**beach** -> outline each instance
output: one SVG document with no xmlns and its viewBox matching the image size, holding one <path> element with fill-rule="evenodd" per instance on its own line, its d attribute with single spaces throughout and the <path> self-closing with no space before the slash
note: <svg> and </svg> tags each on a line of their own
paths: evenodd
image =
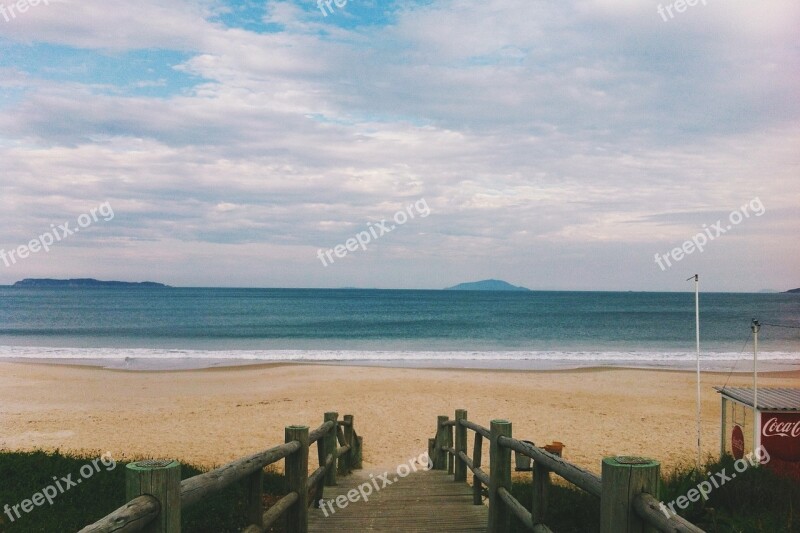
<svg viewBox="0 0 800 533">
<path fill-rule="evenodd" d="M 453 415 L 456 408 L 468 409 L 469 419 L 488 427 L 490 419 L 503 418 L 512 421 L 514 436 L 542 446 L 556 440 L 565 443 L 564 458 L 597 473 L 603 456 L 623 454 L 645 456 L 660 460 L 665 471 L 695 459 L 695 374 L 689 371 L 610 368 L 546 371 L 523 371 L 391 368 L 300 364 L 256 365 L 185 371 L 129 371 L 70 365 L 2 363 L 0 367 L 0 419 L 4 429 L 0 442 L 2 450 L 57 449 L 84 453 L 111 452 L 116 459 L 147 458 L 174 458 L 208 468 L 283 443 L 285 425 L 319 425 L 326 410 L 354 416 L 356 432 L 363 437 L 364 468 L 394 467 L 427 450 L 427 439 L 434 435 L 437 415 Z M 704 454 L 718 454 L 720 398 L 712 386 L 752 386 L 751 374 L 707 372 L 702 378 L 702 441 Z M 798 384 L 799 372 L 761 372 L 758 386 L 786 387 Z"/>
</svg>

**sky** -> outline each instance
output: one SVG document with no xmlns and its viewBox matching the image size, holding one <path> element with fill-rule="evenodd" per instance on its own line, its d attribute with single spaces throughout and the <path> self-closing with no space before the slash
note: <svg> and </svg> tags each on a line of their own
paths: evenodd
<svg viewBox="0 0 800 533">
<path fill-rule="evenodd" d="M 32 277 L 152 280 L 177 286 L 438 288 L 493 277 L 538 290 L 691 291 L 689 276 L 699 273 L 703 291 L 742 291 L 800 288 L 800 4 L 795 0 L 694 0 L 693 5 L 642 0 L 331 1 L 281 1 L 21 0 L 23 7 L 0 0 L 0 251 L 0 285 Z"/>
</svg>

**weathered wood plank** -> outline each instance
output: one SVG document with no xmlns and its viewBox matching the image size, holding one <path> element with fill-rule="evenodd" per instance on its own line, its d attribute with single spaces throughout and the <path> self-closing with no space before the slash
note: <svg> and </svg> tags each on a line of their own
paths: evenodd
<svg viewBox="0 0 800 533">
<path fill-rule="evenodd" d="M 481 433 L 476 432 L 474 436 L 473 462 L 469 467 L 473 474 L 473 505 L 480 505 L 482 502 L 482 483 L 488 487 L 488 476 L 481 478 L 479 472 L 483 473 L 481 469 L 482 453 L 482 443 L 484 438 Z"/>
<path fill-rule="evenodd" d="M 680 533 L 705 533 L 703 530 L 694 525 L 677 515 L 671 515 L 668 519 L 660 509 L 659 502 L 656 498 L 649 494 L 645 493 L 641 493 L 634 498 L 633 503 L 636 513 L 641 517 L 643 521 L 655 527 L 661 532 Z"/>
<path fill-rule="evenodd" d="M 347 465 L 347 474 L 354 469 L 354 452 L 356 444 L 355 440 L 354 417 L 353 415 L 344 415 L 345 426 L 343 427 L 343 431 L 348 451 L 347 455 L 345 457 L 345 461 Z"/>
<path fill-rule="evenodd" d="M 349 453 L 351 449 L 352 448 L 348 445 L 338 448 L 337 452 L 336 453 L 337 457 L 341 457 Z"/>
<path fill-rule="evenodd" d="M 263 469 L 258 470 L 247 478 L 247 486 L 246 515 L 249 523 L 259 526 L 262 526 L 262 516 L 264 511 L 263 506 L 263 495 L 264 473 Z"/>
<path fill-rule="evenodd" d="M 461 457 L 461 453 L 465 454 L 467 449 L 467 430 L 462 424 L 458 423 L 455 426 L 455 460 L 454 481 L 459 482 L 466 482 L 467 468 Z M 465 410 L 460 409 L 455 411 L 455 418 L 456 422 L 467 420 L 468 412 Z"/>
<path fill-rule="evenodd" d="M 643 492 L 658 495 L 660 476 L 660 465 L 657 461 L 638 457 L 605 457 L 602 462 L 602 488 L 600 522 L 600 533 L 648 533 L 654 531 L 634 510 L 634 501 L 636 496 Z"/>
<path fill-rule="evenodd" d="M 491 420 L 490 459 L 489 510 L 488 533 L 507 533 L 510 529 L 510 517 L 509 509 L 503 502 L 498 492 L 501 487 L 510 492 L 512 486 L 511 475 L 511 454 L 510 449 L 501 445 L 500 439 L 505 436 L 507 440 L 512 440 L 512 423 L 501 419 Z"/>
<path fill-rule="evenodd" d="M 595 496 L 600 497 L 602 486 L 600 478 L 594 474 L 578 467 L 566 461 L 558 456 L 526 443 L 518 440 L 504 437 L 500 437 L 500 442 L 502 446 L 518 452 L 532 459 L 581 489 Z"/>
<path fill-rule="evenodd" d="M 94 523 L 81 529 L 78 533 L 129 533 L 141 531 L 145 525 L 153 521 L 158 515 L 160 511 L 160 503 L 155 497 L 148 495 L 142 495 L 128 502 L 118 509 Z"/>
<path fill-rule="evenodd" d="M 308 478 L 308 487 L 309 491 L 313 491 L 321 486 L 324 478 L 333 465 L 334 455 L 331 454 L 325 459 L 324 464 L 315 470 Z M 319 497 L 322 495 L 320 490 Z"/>
<path fill-rule="evenodd" d="M 309 433 L 309 445 L 314 443 L 329 433 L 336 425 L 336 420 L 327 420 L 317 428 Z"/>
<path fill-rule="evenodd" d="M 337 442 L 336 433 L 338 429 L 338 412 L 328 412 L 324 414 L 325 421 L 333 421 L 335 426 L 323 439 L 320 450 L 320 459 L 324 459 L 330 455 L 334 457 L 334 462 L 331 468 L 327 470 L 325 477 L 324 485 L 328 486 L 332 486 L 336 485 L 337 479 L 337 466 L 336 461 L 338 457 L 336 453 L 337 449 Z M 322 497 L 322 491 L 320 491 L 319 497 Z"/>
<path fill-rule="evenodd" d="M 444 414 L 437 417 L 437 431 L 435 436 L 434 455 L 432 458 L 434 470 L 446 470 L 448 462 L 447 455 L 443 448 L 448 445 L 447 438 L 447 426 L 445 424 L 450 418 Z"/>
<path fill-rule="evenodd" d="M 532 475 L 532 506 L 531 511 L 533 523 L 542 523 L 546 522 L 547 511 L 549 506 L 549 496 L 551 483 L 550 476 L 550 471 L 546 466 L 535 462 Z"/>
<path fill-rule="evenodd" d="M 497 490 L 497 494 L 503 501 L 507 507 L 525 527 L 532 531 L 534 525 L 531 512 L 526 509 L 519 501 L 514 498 L 510 491 L 503 487 L 499 487 Z"/>
<path fill-rule="evenodd" d="M 472 505 L 472 488 L 466 483 L 457 483 L 443 471 L 420 471 L 398 479 L 392 472 L 388 479 L 393 483 L 369 495 L 366 502 L 359 496 L 355 503 L 349 502 L 345 508 L 339 508 L 332 502 L 333 514 L 329 506 L 324 509 L 312 509 L 309 513 L 309 533 L 352 532 L 403 532 L 470 533 L 485 532 L 488 514 L 486 505 Z M 384 472 L 360 472 L 340 479 L 337 487 L 325 487 L 325 501 L 341 496 L 346 498 L 348 493 L 364 483 L 372 484 Z"/>
<path fill-rule="evenodd" d="M 355 447 L 353 453 L 353 462 L 350 467 L 357 470 L 361 470 L 363 467 L 363 437 L 359 436 L 354 432 L 355 440 L 354 445 Z"/>
<path fill-rule="evenodd" d="M 460 423 L 461 425 L 478 433 L 487 439 L 490 439 L 490 431 L 486 428 L 475 423 L 471 421 L 466 420 L 462 420 Z"/>
<path fill-rule="evenodd" d="M 181 466 L 178 461 L 168 460 L 144 460 L 126 464 L 125 471 L 126 500 L 130 501 L 142 495 L 154 496 L 160 502 L 160 511 L 157 517 L 141 529 L 146 533 L 180 533 L 181 527 Z"/>
<path fill-rule="evenodd" d="M 263 526 L 261 526 L 254 524 L 246 528 L 242 533 L 264 533 L 269 530 L 298 499 L 297 493 L 293 492 L 285 496 L 264 513 L 260 521 L 263 522 Z"/>
<path fill-rule="evenodd" d="M 277 446 L 270 449 L 232 462 L 214 470 L 192 477 L 181 482 L 181 508 L 186 508 L 244 478 L 264 467 L 278 461 L 300 449 L 300 443 L 294 442 Z"/>
<path fill-rule="evenodd" d="M 307 533 L 308 483 L 308 462 L 309 448 L 308 441 L 309 431 L 307 426 L 287 426 L 285 430 L 285 439 L 288 444 L 295 441 L 300 443 L 301 447 L 299 451 L 287 457 L 285 463 L 285 481 L 287 494 L 294 492 L 298 497 L 295 503 L 286 510 L 287 533 Z"/>
</svg>

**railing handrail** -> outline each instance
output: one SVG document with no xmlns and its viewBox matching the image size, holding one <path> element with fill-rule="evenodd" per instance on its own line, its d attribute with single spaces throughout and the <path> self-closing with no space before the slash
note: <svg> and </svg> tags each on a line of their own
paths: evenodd
<svg viewBox="0 0 800 533">
<path fill-rule="evenodd" d="M 688 533 L 705 533 L 705 532 L 679 515 L 672 514 L 667 518 L 659 508 L 659 502 L 653 495 L 646 493 L 642 493 L 634 497 L 633 503 L 636 514 L 649 525 L 658 529 L 663 532 Z"/>
<path fill-rule="evenodd" d="M 490 439 L 490 430 L 474 422 L 462 419 L 460 421 L 461 425 L 476 432 L 480 434 L 485 438 Z"/>
<path fill-rule="evenodd" d="M 291 440 L 285 443 L 233 461 L 210 471 L 180 481 L 180 509 L 187 508 L 235 483 L 255 475 L 261 475 L 264 468 L 299 452 L 304 446 L 299 440 Z M 337 464 L 360 468 L 360 439 L 354 430 L 352 415 L 346 415 L 346 420 L 327 420 L 308 434 L 308 445 L 315 443 L 326 437 L 331 438 L 335 449 L 334 453 L 320 454 L 321 466 L 305 479 L 310 493 L 316 491 L 332 469 L 335 473 Z M 161 503 L 153 496 L 145 494 L 134 498 L 99 520 L 81 529 L 78 533 L 131 533 L 140 531 L 154 521 L 161 511 Z M 278 519 L 301 498 L 297 491 L 291 491 L 263 513 L 259 524 L 253 524 L 245 530 L 249 533 L 263 531 Z M 359 454 L 354 460 L 344 461 L 340 459 L 358 449 Z M 336 447 L 337 440 L 345 441 L 348 432 L 352 441 Z M 346 432 L 342 432 L 343 427 L 348 428 Z"/>
<path fill-rule="evenodd" d="M 499 444 L 532 459 L 584 491 L 599 498 L 602 492 L 602 486 L 600 477 L 542 449 L 525 442 L 512 438 L 501 436 L 499 440 Z"/>
<path fill-rule="evenodd" d="M 312 444 L 324 436 L 330 431 L 335 429 L 338 425 L 333 421 L 326 421 L 317 428 L 309 433 L 309 444 Z"/>
<path fill-rule="evenodd" d="M 490 484 L 489 483 L 489 477 L 487 473 L 479 467 L 474 466 L 473 460 L 466 455 L 465 452 L 459 452 L 459 456 L 461 460 L 465 463 L 467 467 L 479 481 L 486 485 Z"/>
<path fill-rule="evenodd" d="M 186 508 L 215 493 L 220 491 L 265 467 L 275 463 L 296 452 L 300 449 L 300 443 L 296 440 L 241 459 L 235 460 L 219 468 L 186 479 L 181 482 L 181 507 Z"/>
<path fill-rule="evenodd" d="M 516 499 L 506 486 L 491 486 L 495 477 L 486 473 L 466 452 L 466 433 L 459 439 L 459 427 L 475 431 L 475 454 L 479 463 L 482 448 L 481 439 L 494 440 L 498 450 L 508 449 L 533 460 L 537 470 L 549 478 L 549 473 L 553 472 L 585 492 L 603 500 L 603 478 L 565 460 L 558 455 L 537 447 L 531 443 L 501 434 L 493 435 L 494 421 L 491 430 L 466 419 L 466 411 L 457 409 L 455 420 L 443 415 L 438 417 L 436 438 L 430 440 L 429 449 L 433 454 L 434 468 L 447 469 L 448 473 L 456 472 L 457 479 L 459 468 L 453 464 L 463 464 L 466 469 L 472 472 L 475 491 L 474 504 L 481 504 L 481 484 L 489 486 L 490 521 L 489 530 L 504 533 L 506 525 L 499 522 L 493 524 L 492 506 L 497 504 L 493 500 L 492 494 L 506 505 L 506 513 L 515 515 L 527 529 L 539 533 L 550 533 L 550 529 L 538 520 L 545 513 L 542 509 L 530 511 Z M 660 509 L 660 502 L 651 494 L 646 491 L 628 497 L 630 512 L 635 514 L 645 524 L 665 533 L 706 533 L 677 514 L 665 515 Z M 540 476 L 538 483 L 534 477 L 534 508 L 537 497 L 546 499 L 549 482 Z M 502 473 L 510 481 L 510 471 Z M 456 441 L 453 443 L 453 427 L 456 432 Z M 509 426 L 508 432 L 510 436 L 510 423 L 501 421 Z M 646 461 L 655 464 L 657 473 L 658 462 Z M 447 455 L 443 460 L 441 453 Z"/>
<path fill-rule="evenodd" d="M 125 503 L 125 504 L 94 523 L 81 529 L 78 533 L 131 533 L 139 531 L 152 522 L 160 514 L 161 504 L 155 497 L 148 495 L 142 495 Z"/>
</svg>

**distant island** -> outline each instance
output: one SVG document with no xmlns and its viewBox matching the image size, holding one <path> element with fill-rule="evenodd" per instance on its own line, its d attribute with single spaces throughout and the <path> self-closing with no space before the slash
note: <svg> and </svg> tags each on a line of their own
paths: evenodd
<svg viewBox="0 0 800 533">
<path fill-rule="evenodd" d="M 789 293 L 800 293 L 800 288 L 795 288 L 797 289 L 792 289 L 785 292 Z"/>
<path fill-rule="evenodd" d="M 530 289 L 524 287 L 512 285 L 506 281 L 493 279 L 463 283 L 443 289 L 446 290 L 475 291 L 530 291 Z"/>
<path fill-rule="evenodd" d="M 25 288 L 169 288 L 169 286 L 159 283 L 147 281 L 143 282 L 103 281 L 91 278 L 77 279 L 32 279 L 28 278 L 17 282 L 12 287 Z"/>
</svg>

